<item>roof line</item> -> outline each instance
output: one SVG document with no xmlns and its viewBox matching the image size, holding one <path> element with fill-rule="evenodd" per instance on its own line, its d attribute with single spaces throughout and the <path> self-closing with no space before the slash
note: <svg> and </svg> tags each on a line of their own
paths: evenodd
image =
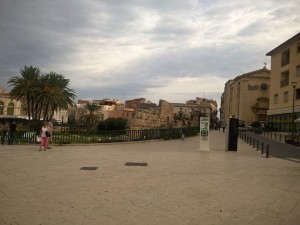
<svg viewBox="0 0 300 225">
<path fill-rule="evenodd" d="M 298 33 L 289 39 L 278 46 L 266 54 L 266 56 L 270 56 L 272 55 L 280 49 L 286 46 L 291 42 L 299 38 L 300 40 L 300 32 Z"/>
</svg>

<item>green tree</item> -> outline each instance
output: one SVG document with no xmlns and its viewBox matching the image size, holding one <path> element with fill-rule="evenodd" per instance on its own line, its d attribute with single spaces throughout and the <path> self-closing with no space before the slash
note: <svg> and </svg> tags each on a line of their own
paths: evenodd
<svg viewBox="0 0 300 225">
<path fill-rule="evenodd" d="M 54 112 L 61 109 L 68 109 L 68 106 L 72 104 L 76 96 L 74 90 L 69 88 L 69 79 L 67 79 L 62 75 L 52 72 L 41 76 L 41 72 L 39 68 L 24 66 L 20 71 L 21 77 L 12 77 L 8 82 L 9 85 L 13 87 L 10 93 L 12 99 L 23 101 L 27 102 L 27 111 L 29 120 L 38 121 L 41 119 L 45 120 L 49 120 L 53 118 Z"/>
<path fill-rule="evenodd" d="M 85 128 L 89 131 L 90 131 L 94 130 L 98 123 L 100 119 L 100 118 L 97 114 L 97 112 L 99 108 L 95 103 L 89 103 L 85 105 L 85 108 L 88 112 L 88 114 L 84 115 L 83 114 L 80 118 L 80 122 L 84 124 Z"/>
<path fill-rule="evenodd" d="M 40 86 L 39 85 L 39 81 L 41 74 L 40 70 L 39 68 L 30 66 L 31 67 L 24 66 L 24 68 L 20 69 L 20 71 L 21 77 L 13 77 L 9 79 L 8 84 L 13 87 L 10 93 L 11 98 L 16 100 L 25 101 L 27 105 L 27 111 L 29 120 L 34 119 L 36 119 L 37 114 L 35 113 L 34 108 L 35 103 L 38 95 Z"/>
<path fill-rule="evenodd" d="M 41 86 L 41 92 L 38 98 L 36 110 L 43 114 L 42 116 L 45 120 L 49 120 L 53 118 L 54 113 L 58 110 L 66 110 L 69 106 L 73 104 L 74 99 L 76 96 L 74 90 L 69 88 L 69 79 L 66 79 L 63 75 L 52 72 L 41 76 L 40 80 Z"/>
<path fill-rule="evenodd" d="M 126 128 L 127 123 L 127 119 L 121 118 L 109 118 L 104 121 L 99 122 L 98 129 L 98 131 L 103 130 L 125 130 Z"/>
</svg>

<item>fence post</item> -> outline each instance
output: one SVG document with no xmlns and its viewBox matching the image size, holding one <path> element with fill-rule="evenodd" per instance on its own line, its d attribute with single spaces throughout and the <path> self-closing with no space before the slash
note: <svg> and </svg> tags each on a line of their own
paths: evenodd
<svg viewBox="0 0 300 225">
<path fill-rule="evenodd" d="M 269 144 L 267 144 L 266 147 L 266 158 L 269 158 Z"/>
<path fill-rule="evenodd" d="M 261 145 L 261 154 L 264 154 L 264 142 L 262 142 Z"/>
<path fill-rule="evenodd" d="M 255 142 L 256 142 L 255 138 L 253 138 L 253 148 L 255 148 Z"/>
<path fill-rule="evenodd" d="M 257 147 L 256 151 L 259 151 L 259 140 L 257 140 L 257 146 L 255 147 Z"/>
</svg>

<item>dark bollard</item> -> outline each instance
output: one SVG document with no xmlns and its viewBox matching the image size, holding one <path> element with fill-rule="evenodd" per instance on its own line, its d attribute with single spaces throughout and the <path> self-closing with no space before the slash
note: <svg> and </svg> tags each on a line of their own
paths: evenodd
<svg viewBox="0 0 300 225">
<path fill-rule="evenodd" d="M 267 143 L 266 148 L 266 158 L 269 158 L 269 145 Z"/>
<path fill-rule="evenodd" d="M 257 147 L 256 151 L 259 151 L 259 140 L 257 140 L 257 144 L 256 147 Z"/>
<path fill-rule="evenodd" d="M 253 138 L 253 148 L 255 148 L 255 138 Z"/>
<path fill-rule="evenodd" d="M 262 142 L 261 145 L 261 154 L 264 154 L 264 142 Z"/>
<path fill-rule="evenodd" d="M 252 143 L 252 137 L 250 137 L 250 141 L 249 144 L 251 147 Z"/>
</svg>

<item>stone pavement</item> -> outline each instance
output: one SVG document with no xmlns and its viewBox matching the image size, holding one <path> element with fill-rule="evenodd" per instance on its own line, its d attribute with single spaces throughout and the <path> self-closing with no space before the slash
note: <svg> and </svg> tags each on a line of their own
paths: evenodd
<svg viewBox="0 0 300 225">
<path fill-rule="evenodd" d="M 51 150 L 39 152 L 37 145 L 0 145 L 0 225 L 7 225 L 172 225 L 244 225 L 248 224 L 259 225 L 300 225 L 300 163 L 273 157 L 267 158 L 239 139 L 238 152 L 224 152 L 225 135 L 219 131 L 212 131 L 210 139 L 211 145 L 211 152 L 199 152 L 199 137 L 186 138 L 185 141 L 178 140 L 131 143 L 100 144 L 94 145 L 52 146 Z M 149 166 L 124 166 L 126 162 L 146 162 Z M 98 167 L 98 170 L 79 170 L 83 167 Z"/>
</svg>

